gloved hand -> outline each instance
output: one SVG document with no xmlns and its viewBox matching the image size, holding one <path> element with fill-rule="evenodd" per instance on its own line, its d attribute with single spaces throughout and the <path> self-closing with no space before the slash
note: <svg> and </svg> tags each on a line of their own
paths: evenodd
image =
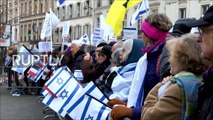
<svg viewBox="0 0 213 120">
<path fill-rule="evenodd" d="M 116 99 L 111 99 L 110 102 L 109 100 L 107 104 L 112 107 L 116 104 L 125 105 L 126 107 L 127 103 L 126 102 Z"/>
<path fill-rule="evenodd" d="M 111 118 L 114 120 L 120 120 L 122 118 L 127 117 L 131 119 L 132 119 L 132 109 L 124 106 L 116 106 L 112 108 L 111 114 Z"/>
</svg>

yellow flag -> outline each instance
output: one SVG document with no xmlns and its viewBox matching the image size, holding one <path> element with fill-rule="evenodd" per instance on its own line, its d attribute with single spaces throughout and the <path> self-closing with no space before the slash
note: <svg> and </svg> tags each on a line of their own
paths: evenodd
<svg viewBox="0 0 213 120">
<path fill-rule="evenodd" d="M 123 26 L 123 20 L 124 20 L 127 9 L 131 8 L 132 7 L 142 1 L 143 0 L 115 0 L 111 6 L 109 10 L 108 14 L 106 18 L 106 23 L 108 23 L 110 27 L 111 27 L 114 32 L 114 33 L 117 38 L 120 34 L 122 30 Z"/>
<path fill-rule="evenodd" d="M 129 0 L 129 1 L 127 5 L 127 9 L 128 9 L 143 1 L 144 0 Z M 127 0 L 127 1 L 128 1 L 128 0 Z"/>
<path fill-rule="evenodd" d="M 118 37 L 119 36 L 121 31 L 122 31 L 123 26 L 123 22 L 122 22 L 124 19 L 126 11 L 126 8 L 122 5 L 127 1 L 125 0 L 115 0 L 111 6 L 109 10 L 108 14 L 106 18 L 106 23 L 110 24 L 109 25 L 113 30 L 116 37 Z"/>
</svg>

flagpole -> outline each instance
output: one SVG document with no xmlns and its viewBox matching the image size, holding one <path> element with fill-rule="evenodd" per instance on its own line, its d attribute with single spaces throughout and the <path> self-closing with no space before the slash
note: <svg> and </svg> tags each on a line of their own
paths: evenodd
<svg viewBox="0 0 213 120">
<path fill-rule="evenodd" d="M 86 95 L 97 101 L 102 104 L 110 108 L 111 110 L 112 108 L 112 107 L 101 101 L 87 93 L 84 94 Z"/>
<path fill-rule="evenodd" d="M 52 30 L 53 32 L 52 23 L 52 18 L 51 13 L 50 15 L 50 21 L 51 33 L 51 41 L 50 41 L 52 46 L 51 47 L 51 54 L 53 51 L 53 36 L 52 32 L 53 34 Z M 50 9 L 50 14 L 51 12 L 52 10 Z"/>
</svg>

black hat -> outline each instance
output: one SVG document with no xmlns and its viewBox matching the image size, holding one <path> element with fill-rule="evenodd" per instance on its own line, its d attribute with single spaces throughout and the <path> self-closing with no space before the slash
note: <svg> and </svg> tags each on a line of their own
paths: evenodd
<svg viewBox="0 0 213 120">
<path fill-rule="evenodd" d="M 180 36 L 184 34 L 189 33 L 191 31 L 191 27 L 187 25 L 189 24 L 187 23 L 190 23 L 196 20 L 195 18 L 184 18 L 182 19 L 178 19 L 175 23 L 173 27 L 173 30 L 170 34 L 176 37 L 176 36 Z"/>
<path fill-rule="evenodd" d="M 201 18 L 188 24 L 188 26 L 194 27 L 198 27 L 206 25 L 213 24 L 213 6 L 209 7 L 209 8 Z"/>
</svg>

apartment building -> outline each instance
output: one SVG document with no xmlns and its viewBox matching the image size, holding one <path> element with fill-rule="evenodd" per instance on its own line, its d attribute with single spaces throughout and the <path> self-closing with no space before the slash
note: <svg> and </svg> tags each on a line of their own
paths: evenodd
<svg viewBox="0 0 213 120">
<path fill-rule="evenodd" d="M 18 6 L 19 10 L 19 35 L 18 33 L 19 38 L 19 42 L 22 43 L 28 43 L 31 41 L 38 41 L 40 40 L 40 36 L 42 27 L 45 17 L 45 13 L 50 11 L 49 10 L 49 9 L 54 7 L 54 0 L 20 0 L 18 1 L 19 7 Z"/>
</svg>

